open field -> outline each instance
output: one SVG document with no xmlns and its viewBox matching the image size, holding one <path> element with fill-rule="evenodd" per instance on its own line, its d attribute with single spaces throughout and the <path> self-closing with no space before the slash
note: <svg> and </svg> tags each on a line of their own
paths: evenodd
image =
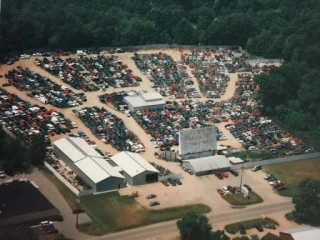
<svg viewBox="0 0 320 240">
<path fill-rule="evenodd" d="M 261 203 L 263 202 L 263 200 L 259 195 L 252 191 L 250 193 L 250 199 L 246 199 L 242 194 L 229 194 L 222 196 L 222 198 L 232 205 L 237 206 L 242 206 L 254 204 Z"/>
<path fill-rule="evenodd" d="M 80 208 L 83 208 L 92 220 L 92 222 L 79 225 L 79 230 L 90 235 L 101 235 L 110 232 L 156 223 L 180 218 L 188 211 L 195 211 L 203 214 L 211 211 L 210 207 L 203 204 L 195 204 L 178 207 L 169 208 L 157 210 L 149 210 L 143 207 L 134 199 L 127 196 L 120 196 L 118 192 L 112 192 L 114 193 L 100 194 L 102 195 L 89 196 L 81 198 Z M 72 209 L 76 208 L 75 204 L 76 202 L 76 195 L 69 190 L 65 185 L 56 178 L 47 169 L 43 169 L 40 171 L 46 175 L 57 187 Z"/>
<path fill-rule="evenodd" d="M 264 218 L 266 219 L 258 218 L 256 219 L 248 220 L 246 221 L 229 224 L 225 226 L 225 229 L 228 233 L 233 234 L 239 232 L 239 225 L 242 224 L 246 230 L 254 228 L 258 225 L 262 226 L 266 224 L 272 224 L 278 226 L 279 226 L 279 223 L 274 220 L 270 218 Z"/>
<path fill-rule="evenodd" d="M 148 210 L 139 205 L 134 199 L 127 196 L 121 196 L 117 192 L 84 197 L 81 200 L 81 206 L 85 209 L 89 216 L 93 219 L 93 223 L 82 224 L 79 229 L 91 235 L 99 235 L 111 232 L 154 223 L 176 219 L 180 218 L 189 211 L 194 211 L 202 214 L 210 212 L 211 210 L 208 206 L 201 204 L 189 205 L 158 210 Z"/>
<path fill-rule="evenodd" d="M 292 197 L 298 193 L 299 189 L 299 184 L 302 179 L 306 178 L 310 178 L 320 180 L 320 158 L 315 158 L 317 159 L 312 159 L 300 161 L 291 162 L 287 163 L 276 164 L 264 166 L 263 169 L 266 173 L 271 174 L 279 178 L 281 182 L 283 182 L 289 189 L 278 192 L 280 195 L 285 196 Z"/>
</svg>

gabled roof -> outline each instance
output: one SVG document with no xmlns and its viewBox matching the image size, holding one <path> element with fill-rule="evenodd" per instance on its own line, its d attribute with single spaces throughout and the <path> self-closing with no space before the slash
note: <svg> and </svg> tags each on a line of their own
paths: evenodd
<svg viewBox="0 0 320 240">
<path fill-rule="evenodd" d="M 54 146 L 64 153 L 67 157 L 71 159 L 75 165 L 77 167 L 89 178 L 95 183 L 99 182 L 110 177 L 125 178 L 119 173 L 118 168 L 115 168 L 108 163 L 96 150 L 82 139 L 81 138 L 67 137 L 66 138 L 58 140 L 54 142 Z"/>
<path fill-rule="evenodd" d="M 107 162 L 100 158 L 95 158 L 87 157 L 79 161 L 74 164 L 89 178 L 95 183 L 98 183 L 112 176 L 113 177 L 124 178 L 120 173 L 115 171 Z M 106 164 L 102 163 L 105 162 Z"/>
<path fill-rule="evenodd" d="M 291 235 L 294 240 L 319 240 L 320 238 L 320 229 L 308 226 L 304 227 L 292 229 L 281 231 L 280 233 L 288 234 Z"/>
<path fill-rule="evenodd" d="M 76 146 L 74 146 L 67 138 L 63 138 L 54 142 L 54 146 L 56 146 L 61 151 L 70 159 L 74 162 L 76 162 L 86 157 L 85 156 Z"/>
<path fill-rule="evenodd" d="M 129 152 L 121 152 L 111 157 L 112 161 L 116 163 L 120 168 L 130 176 L 133 177 L 138 175 L 145 171 L 146 171 L 158 173 L 160 172 L 148 162 L 144 159 L 138 154 Z"/>
</svg>

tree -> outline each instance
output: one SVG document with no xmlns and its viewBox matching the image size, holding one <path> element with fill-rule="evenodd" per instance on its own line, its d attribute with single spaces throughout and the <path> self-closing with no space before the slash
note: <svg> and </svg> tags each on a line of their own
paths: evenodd
<svg viewBox="0 0 320 240">
<path fill-rule="evenodd" d="M 5 147 L 5 143 L 7 135 L 3 128 L 1 126 L 0 128 L 0 161 L 2 156 L 2 155 L 4 152 Z"/>
<path fill-rule="evenodd" d="M 20 225 L 12 226 L 11 225 L 4 227 L 0 228 L 0 239 L 3 240 L 37 240 L 39 239 L 32 229 L 29 227 L 24 225 Z"/>
<path fill-rule="evenodd" d="M 299 222 L 310 224 L 320 224 L 320 181 L 316 180 L 308 179 L 303 179 L 299 185 L 300 191 L 297 195 L 293 197 L 293 202 L 295 206 L 295 210 L 293 212 L 295 219 Z"/>
<path fill-rule="evenodd" d="M 23 170 L 26 165 L 28 164 L 28 158 L 29 150 L 18 137 L 14 138 L 10 137 L 6 140 L 5 145 L 5 151 L 3 155 L 4 157 L 4 161 L 3 165 L 4 169 L 8 170 L 9 171 L 18 171 Z"/>
<path fill-rule="evenodd" d="M 175 42 L 178 44 L 190 44 L 193 34 L 194 31 L 195 33 L 195 29 L 194 28 L 189 21 L 184 18 L 182 19 L 181 19 L 173 29 L 173 31 L 172 33 L 174 37 Z"/>
<path fill-rule="evenodd" d="M 211 236 L 211 240 L 230 240 L 230 239 L 225 233 L 223 230 L 218 230 L 214 232 L 212 232 Z"/>
<path fill-rule="evenodd" d="M 212 228 L 213 227 L 209 224 L 209 220 L 205 215 L 201 215 L 194 212 L 188 212 L 182 219 L 177 221 L 177 226 L 180 232 L 180 236 L 181 240 L 192 240 L 196 239 L 201 240 L 209 240 L 210 238 L 210 232 Z"/>
<path fill-rule="evenodd" d="M 30 155 L 30 160 L 33 165 L 43 165 L 46 155 L 46 148 L 45 139 L 43 134 L 37 134 L 39 135 L 34 135 L 31 140 Z"/>
</svg>

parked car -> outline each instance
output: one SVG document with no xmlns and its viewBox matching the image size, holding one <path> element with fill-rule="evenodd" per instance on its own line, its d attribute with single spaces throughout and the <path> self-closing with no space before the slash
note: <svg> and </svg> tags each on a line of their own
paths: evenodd
<svg viewBox="0 0 320 240">
<path fill-rule="evenodd" d="M 12 85 L 9 83 L 4 83 L 3 82 L 2 87 L 7 87 Z"/>
<path fill-rule="evenodd" d="M 265 174 L 264 179 L 267 180 L 272 177 L 275 177 L 272 175 L 268 175 L 270 174 L 266 175 Z"/>
<path fill-rule="evenodd" d="M 274 187 L 275 189 L 279 187 L 284 186 L 284 184 L 282 183 L 277 183 L 273 185 L 273 189 Z"/>
<path fill-rule="evenodd" d="M 224 195 L 224 191 L 221 189 L 217 189 L 217 193 L 220 195 Z"/>
<path fill-rule="evenodd" d="M 53 222 L 51 221 L 43 221 L 39 223 L 39 226 L 42 227 L 49 226 L 53 224 Z"/>
<path fill-rule="evenodd" d="M 230 194 L 231 193 L 228 188 L 229 187 L 223 186 L 222 189 L 225 194 Z"/>
<path fill-rule="evenodd" d="M 230 185 L 227 186 L 228 190 L 232 193 L 235 193 L 236 192 L 234 188 Z"/>
<path fill-rule="evenodd" d="M 168 181 L 161 181 L 163 185 L 168 186 L 169 186 L 169 185 Z"/>
<path fill-rule="evenodd" d="M 178 185 L 182 185 L 182 181 L 181 183 L 180 179 L 174 179 L 175 181 Z"/>
<path fill-rule="evenodd" d="M 267 224 L 265 225 L 264 226 L 264 227 L 270 229 L 274 229 L 272 230 L 276 229 L 275 225 L 271 224 Z"/>
<path fill-rule="evenodd" d="M 243 184 L 244 187 L 249 191 L 251 191 L 252 190 L 250 186 L 246 184 Z"/>
<path fill-rule="evenodd" d="M 158 197 L 154 194 L 150 194 L 146 196 L 146 199 L 150 199 Z"/>
<path fill-rule="evenodd" d="M 275 189 L 277 189 L 277 191 L 287 190 L 286 189 L 288 188 L 284 185 L 281 186 Z"/>
<path fill-rule="evenodd" d="M 258 171 L 262 169 L 261 165 L 257 165 L 253 167 L 252 170 L 254 172 Z"/>
<path fill-rule="evenodd" d="M 170 178 L 168 178 L 168 182 L 173 186 L 176 186 L 176 183 L 174 179 Z"/>
<path fill-rule="evenodd" d="M 238 172 L 234 170 L 230 170 L 230 173 L 235 176 L 239 176 Z"/>
<path fill-rule="evenodd" d="M 0 178 L 5 178 L 6 177 L 5 172 L 1 170 L 0 173 Z"/>
<path fill-rule="evenodd" d="M 215 175 L 218 179 L 222 180 L 223 178 L 222 174 L 220 173 L 216 173 Z"/>
<path fill-rule="evenodd" d="M 221 172 L 221 174 L 224 178 L 228 178 L 228 173 L 226 172 Z"/>
<path fill-rule="evenodd" d="M 57 229 L 53 228 L 54 229 L 50 229 L 46 231 L 45 232 L 46 235 L 58 233 L 59 231 Z"/>
<path fill-rule="evenodd" d="M 245 235 L 246 233 L 245 227 L 241 224 L 242 225 L 239 225 L 240 234 Z"/>
<path fill-rule="evenodd" d="M 256 225 L 255 227 L 259 232 L 263 232 L 263 229 L 261 225 Z"/>
<path fill-rule="evenodd" d="M 149 206 L 154 206 L 159 205 L 161 204 L 157 201 L 151 201 L 149 204 Z"/>
</svg>

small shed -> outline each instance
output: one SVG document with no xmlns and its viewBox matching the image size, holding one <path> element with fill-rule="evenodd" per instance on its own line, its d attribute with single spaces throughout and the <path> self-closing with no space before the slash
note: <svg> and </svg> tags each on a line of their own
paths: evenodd
<svg viewBox="0 0 320 240">
<path fill-rule="evenodd" d="M 236 157 L 228 157 L 229 160 L 232 165 L 241 164 L 245 162 L 240 158 Z"/>
</svg>

